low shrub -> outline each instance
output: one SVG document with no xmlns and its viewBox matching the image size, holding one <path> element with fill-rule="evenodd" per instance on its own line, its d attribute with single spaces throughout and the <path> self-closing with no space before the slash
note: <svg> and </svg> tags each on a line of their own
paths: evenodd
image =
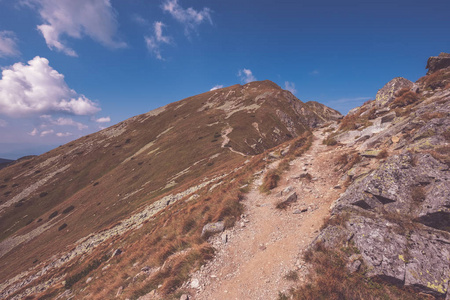
<svg viewBox="0 0 450 300">
<path fill-rule="evenodd" d="M 291 281 L 298 281 L 299 279 L 299 277 L 297 271 L 292 270 L 290 271 L 286 274 L 284 275 L 284 279 Z"/>
<path fill-rule="evenodd" d="M 49 220 L 57 216 L 58 215 L 58 211 L 54 211 L 54 212 L 50 214 L 48 218 Z"/>
<path fill-rule="evenodd" d="M 378 159 L 383 159 L 388 157 L 388 155 L 389 155 L 387 150 L 385 149 L 384 149 L 375 157 Z"/>
<path fill-rule="evenodd" d="M 72 211 L 75 207 L 72 205 L 66 208 L 61 212 L 64 214 L 66 214 Z"/>
<path fill-rule="evenodd" d="M 322 144 L 329 146 L 333 146 L 338 144 L 338 143 L 335 138 L 331 137 L 328 137 L 322 141 Z"/>
<path fill-rule="evenodd" d="M 408 91 L 401 93 L 390 105 L 390 107 L 394 109 L 398 107 L 404 107 L 408 105 L 412 104 L 418 101 L 419 99 L 419 95 L 416 93 L 408 90 Z"/>
<path fill-rule="evenodd" d="M 277 170 L 269 170 L 263 180 L 263 184 L 261 186 L 261 191 L 267 193 L 271 190 L 277 187 L 278 185 L 279 180 L 281 179 L 279 174 Z"/>
</svg>

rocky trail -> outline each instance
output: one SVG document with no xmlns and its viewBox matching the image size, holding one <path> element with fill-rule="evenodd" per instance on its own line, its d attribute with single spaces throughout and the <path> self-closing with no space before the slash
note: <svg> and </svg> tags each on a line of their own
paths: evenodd
<svg viewBox="0 0 450 300">
<path fill-rule="evenodd" d="M 317 235 L 323 220 L 328 214 L 331 203 L 338 198 L 341 191 L 337 186 L 340 176 L 335 174 L 333 161 L 340 150 L 323 145 L 324 129 L 314 131 L 314 139 L 311 147 L 305 154 L 290 163 L 290 169 L 284 173 L 278 187 L 272 190 L 269 195 L 260 192 L 260 185 L 267 169 L 253 182 L 251 190 L 244 201 L 246 212 L 236 226 L 211 239 L 212 244 L 217 250 L 215 258 L 196 272 L 184 286 L 195 299 L 275 299 L 279 292 L 285 292 L 298 283 L 285 275 L 297 273 L 299 282 L 304 281 L 307 271 L 302 259 L 302 253 Z M 277 209 L 276 204 L 295 193 L 298 199 L 285 210 Z M 304 178 L 307 172 L 312 178 Z M 269 168 L 277 166 L 275 161 Z"/>
</svg>

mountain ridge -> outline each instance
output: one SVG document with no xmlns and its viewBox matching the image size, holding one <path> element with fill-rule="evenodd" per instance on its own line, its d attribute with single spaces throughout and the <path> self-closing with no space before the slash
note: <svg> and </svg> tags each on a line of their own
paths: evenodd
<svg viewBox="0 0 450 300">
<path fill-rule="evenodd" d="M 448 149 L 449 131 L 450 68 L 442 65 L 414 83 L 402 78 L 393 79 L 378 92 L 376 99 L 352 110 L 345 116 L 316 102 L 302 102 L 269 80 L 223 88 L 184 99 L 127 120 L 111 127 L 0 171 L 3 195 L 0 204 L 0 226 L 4 229 L 0 236 L 0 288 L 2 297 L 16 299 L 27 296 L 142 299 L 202 296 L 213 275 L 220 289 L 224 280 L 234 293 L 246 293 L 252 298 L 261 292 L 270 298 L 291 296 L 296 299 L 310 299 L 318 296 L 362 299 L 379 298 L 424 299 L 428 296 L 443 300 L 448 294 L 448 223 L 448 168 L 450 161 Z M 232 240 L 233 250 L 226 243 L 240 234 L 247 236 L 246 257 L 231 273 L 213 269 L 215 252 L 239 251 L 239 240 Z M 255 274 L 255 260 L 258 256 L 268 258 L 265 276 L 254 276 L 244 287 L 232 279 L 240 272 Z M 270 254 L 282 250 L 276 242 L 288 238 L 291 251 L 285 254 L 286 268 L 270 267 Z M 292 220 L 294 225 L 310 224 L 311 228 L 280 230 L 276 218 Z M 309 284 L 286 283 L 294 274 Z M 325 216 L 330 209 L 331 215 L 320 228 L 317 218 Z M 258 230 L 254 223 L 269 230 L 262 236 L 254 235 Z M 271 291 L 264 291 L 264 280 L 270 280 Z M 50 243 L 58 238 L 58 246 Z M 262 216 L 254 212 L 265 210 Z"/>
<path fill-rule="evenodd" d="M 326 118 L 314 112 L 291 94 L 270 81 L 264 81 L 233 86 L 187 98 L 141 115 L 136 116 L 96 133 L 78 139 L 44 154 L 27 160 L 3 170 L 0 179 L 5 183 L 2 188 L 3 198 L 0 203 L 1 227 L 7 229 L 0 234 L 1 265 L 0 278 L 4 279 L 7 275 L 28 268 L 41 261 L 45 261 L 64 245 L 70 245 L 94 232 L 104 230 L 147 206 L 156 200 L 180 194 L 204 180 L 202 186 L 211 185 L 211 180 L 238 167 L 249 158 L 309 132 L 309 124 L 319 125 Z M 57 246 L 48 247 L 49 243 L 56 236 L 59 241 Z M 17 247 L 26 243 L 27 247 Z M 335 112 L 336 118 L 341 116 Z"/>
</svg>

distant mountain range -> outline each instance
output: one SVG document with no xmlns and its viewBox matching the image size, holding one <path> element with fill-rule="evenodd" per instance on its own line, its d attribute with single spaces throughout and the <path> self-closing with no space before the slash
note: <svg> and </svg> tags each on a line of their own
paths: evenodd
<svg viewBox="0 0 450 300">
<path fill-rule="evenodd" d="M 14 161 L 12 160 L 0 158 L 0 169 L 4 168 L 5 167 L 10 163 Z"/>
</svg>

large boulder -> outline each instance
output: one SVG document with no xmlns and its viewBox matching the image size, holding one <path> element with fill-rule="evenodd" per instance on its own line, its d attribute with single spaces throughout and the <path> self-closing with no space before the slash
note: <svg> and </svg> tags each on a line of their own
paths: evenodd
<svg viewBox="0 0 450 300">
<path fill-rule="evenodd" d="M 450 67 L 450 53 L 445 53 L 443 52 L 438 55 L 440 56 L 433 56 L 428 59 L 426 67 L 428 70 L 427 74 L 430 74 L 435 72 L 438 70 L 445 68 Z"/>
<path fill-rule="evenodd" d="M 354 182 L 334 204 L 334 211 L 337 213 L 349 207 L 357 207 L 374 212 L 387 212 L 408 215 L 429 226 L 439 229 L 444 229 L 450 227 L 450 174 L 448 166 L 438 161 L 429 154 L 416 154 L 406 153 L 391 157 L 377 169 L 358 181 Z"/>
<path fill-rule="evenodd" d="M 379 90 L 376 95 L 375 104 L 378 108 L 383 107 L 384 107 L 395 99 L 396 95 L 395 97 L 396 92 L 404 88 L 410 89 L 412 88 L 414 84 L 410 80 L 400 77 L 396 77 L 383 86 L 384 87 Z"/>
<path fill-rule="evenodd" d="M 212 223 L 205 224 L 202 230 L 201 236 L 203 237 L 207 237 L 216 233 L 220 233 L 220 232 L 224 231 L 225 227 L 225 223 L 222 221 L 218 221 L 220 222 Z"/>
<path fill-rule="evenodd" d="M 382 278 L 391 282 L 408 286 L 413 286 L 423 291 L 444 297 L 448 289 L 450 274 L 450 235 L 444 232 L 425 228 L 416 228 L 409 230 L 399 222 L 395 223 L 381 218 L 372 218 L 360 216 L 355 216 L 346 223 L 346 229 L 352 232 L 353 236 L 352 241 L 359 250 L 368 270 L 367 276 Z"/>
</svg>

